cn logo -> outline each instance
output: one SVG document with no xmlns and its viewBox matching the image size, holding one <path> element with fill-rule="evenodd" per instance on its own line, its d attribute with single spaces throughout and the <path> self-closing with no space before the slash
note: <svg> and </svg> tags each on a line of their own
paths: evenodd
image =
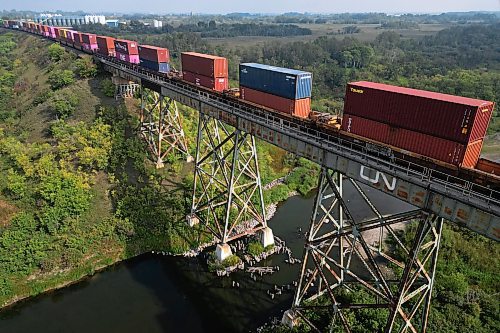
<svg viewBox="0 0 500 333">
<path fill-rule="evenodd" d="M 365 175 L 365 169 L 369 169 L 364 166 L 361 166 L 360 173 L 360 177 L 365 180 L 370 182 L 371 183 L 375 184 L 379 183 L 379 180 L 381 176 L 388 190 L 393 191 L 396 187 L 396 185 L 397 179 L 393 177 L 391 182 L 390 183 L 386 175 L 379 171 L 376 171 L 375 177 L 373 178 L 368 177 L 370 176 Z"/>
</svg>

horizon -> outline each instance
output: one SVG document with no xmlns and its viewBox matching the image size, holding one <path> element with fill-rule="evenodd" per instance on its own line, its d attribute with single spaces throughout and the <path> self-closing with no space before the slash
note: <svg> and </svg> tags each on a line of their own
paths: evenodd
<svg viewBox="0 0 500 333">
<path fill-rule="evenodd" d="M 335 4 L 328 0 L 320 0 L 309 3 L 297 0 L 277 0 L 270 2 L 263 0 L 255 0 L 251 2 L 238 3 L 233 0 L 221 0 L 216 3 L 205 1 L 185 0 L 181 3 L 168 4 L 162 1 L 148 0 L 142 0 L 140 4 L 141 9 L 137 8 L 138 4 L 133 0 L 112 0 L 104 2 L 95 0 L 87 0 L 78 4 L 62 0 L 53 0 L 49 2 L 42 2 L 35 0 L 21 0 L 14 4 L 0 4 L 0 10 L 12 11 L 55 12 L 59 10 L 65 12 L 105 13 L 128 14 L 146 14 L 179 15 L 183 14 L 210 15 L 225 15 L 235 13 L 242 13 L 268 15 L 280 15 L 285 13 L 316 14 L 373 13 L 400 14 L 429 14 L 479 12 L 500 12 L 500 0 L 442 0 L 437 2 L 433 0 L 422 0 L 417 3 L 410 3 L 393 0 L 380 0 L 375 3 L 368 0 L 362 0 L 355 3 L 341 4 Z M 155 8 L 154 12 L 150 8 Z"/>
</svg>

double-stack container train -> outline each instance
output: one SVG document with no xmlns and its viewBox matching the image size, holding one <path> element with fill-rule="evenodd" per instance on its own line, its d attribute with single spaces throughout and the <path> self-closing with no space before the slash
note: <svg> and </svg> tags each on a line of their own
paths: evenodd
<svg viewBox="0 0 500 333">
<path fill-rule="evenodd" d="M 136 42 L 74 31 L 68 28 L 59 28 L 22 21 L 6 20 L 3 24 L 4 28 L 19 29 L 41 35 L 61 43 L 112 61 L 124 63 L 172 80 L 181 80 L 202 90 L 206 89 L 227 99 L 235 99 L 269 112 L 277 112 L 282 117 L 356 143 L 366 151 L 376 150 L 388 152 L 401 163 L 406 160 L 433 169 L 474 181 L 495 189 L 500 189 L 500 163 L 479 158 L 483 142 L 493 111 L 494 103 L 486 101 L 364 81 L 348 83 L 342 117 L 311 111 L 312 74 L 308 72 L 253 63 L 239 64 L 239 89 L 229 89 L 228 62 L 226 58 L 193 52 L 181 52 L 182 72 L 174 71 L 170 66 L 170 57 L 168 49 L 147 45 L 140 45 Z"/>
</svg>

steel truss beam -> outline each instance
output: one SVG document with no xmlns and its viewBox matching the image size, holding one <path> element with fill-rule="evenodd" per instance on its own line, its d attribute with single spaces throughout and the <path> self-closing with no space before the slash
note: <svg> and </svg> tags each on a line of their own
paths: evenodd
<svg viewBox="0 0 500 333">
<path fill-rule="evenodd" d="M 188 152 L 188 148 L 176 102 L 173 100 L 145 87 L 141 86 L 141 100 L 140 131 L 141 135 L 147 143 L 149 149 L 152 154 L 158 168 L 163 167 L 167 156 L 172 153 L 177 152 L 187 157 L 189 162 L 191 158 Z"/>
<path fill-rule="evenodd" d="M 413 211 L 387 216 L 383 216 L 356 181 L 347 178 L 339 173 L 323 168 L 319 178 L 319 185 L 305 247 L 303 264 L 298 285 L 290 313 L 317 331 L 342 329 L 346 332 L 356 332 L 356 317 L 367 311 L 381 311 L 387 315 L 385 332 L 425 332 L 427 323 L 443 220 L 433 215 L 427 215 L 420 211 Z M 370 208 L 376 218 L 360 222 L 353 217 L 353 210 L 343 196 L 343 184 L 347 179 L 351 182 L 355 191 Z M 316 323 L 308 314 L 314 313 L 322 318 Z M 326 327 L 320 324 L 329 323 Z"/>
<path fill-rule="evenodd" d="M 253 136 L 224 124 L 222 122 L 200 112 L 198 128 L 195 172 L 191 216 L 196 216 L 220 242 L 225 243 L 245 235 L 251 234 L 268 226 L 265 217 L 262 187 L 260 178 L 255 140 Z"/>
</svg>

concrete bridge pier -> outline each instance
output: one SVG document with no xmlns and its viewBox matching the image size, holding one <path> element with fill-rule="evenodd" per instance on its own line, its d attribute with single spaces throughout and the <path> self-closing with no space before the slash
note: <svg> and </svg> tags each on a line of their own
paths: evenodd
<svg viewBox="0 0 500 333">
<path fill-rule="evenodd" d="M 259 236 L 261 243 L 263 246 L 265 248 L 269 246 L 274 245 L 274 237 L 272 229 L 270 227 L 266 226 L 265 228 L 260 231 L 259 232 Z"/>
<path fill-rule="evenodd" d="M 232 251 L 230 247 L 227 243 L 220 243 L 222 244 L 218 244 L 216 248 L 216 257 L 219 262 L 221 262 L 225 260 L 227 258 L 232 255 Z"/>
</svg>

